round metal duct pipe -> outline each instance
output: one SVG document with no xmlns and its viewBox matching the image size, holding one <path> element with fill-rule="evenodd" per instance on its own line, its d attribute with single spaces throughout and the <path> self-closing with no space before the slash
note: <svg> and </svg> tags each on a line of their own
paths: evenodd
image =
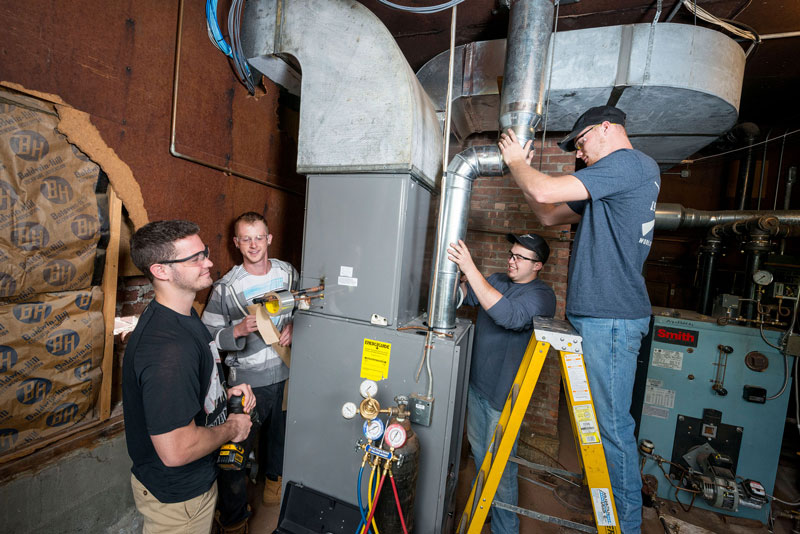
<svg viewBox="0 0 800 534">
<path fill-rule="evenodd" d="M 501 133 L 512 128 L 522 144 L 534 138 L 536 128 L 541 121 L 544 95 L 544 73 L 547 60 L 553 21 L 554 6 L 550 0 L 518 0 L 511 3 L 508 36 L 499 114 L 499 124 Z"/>
<path fill-rule="evenodd" d="M 544 72 L 552 29 L 553 11 L 553 0 L 514 0 L 511 6 L 508 43 L 499 117 L 500 131 L 512 128 L 522 143 L 533 140 L 536 127 L 541 119 Z M 465 237 L 473 182 L 480 176 L 502 176 L 504 163 L 496 145 L 470 147 L 454 157 L 448 166 L 442 192 L 444 199 L 438 222 L 435 254 L 428 311 L 429 326 L 435 330 L 450 330 L 456 325 L 456 301 L 459 278 L 459 267 L 447 258 L 447 248 L 449 244 Z"/>
<path fill-rule="evenodd" d="M 447 248 L 449 244 L 465 238 L 473 183 L 478 176 L 501 176 L 503 172 L 503 162 L 497 145 L 472 147 L 455 156 L 448 166 L 443 186 L 444 204 L 439 214 L 435 262 L 433 268 L 429 302 L 429 326 L 435 330 L 450 329 L 456 325 L 456 303 L 459 281 L 459 267 L 447 258 Z"/>
<path fill-rule="evenodd" d="M 756 217 L 771 216 L 777 218 L 780 223 L 791 226 L 800 226 L 800 210 L 779 211 L 763 210 L 749 210 L 739 211 L 735 210 L 717 211 L 705 211 L 686 208 L 679 204 L 657 203 L 656 210 L 655 230 L 676 230 L 680 228 L 709 228 L 719 225 L 749 219 Z"/>
</svg>

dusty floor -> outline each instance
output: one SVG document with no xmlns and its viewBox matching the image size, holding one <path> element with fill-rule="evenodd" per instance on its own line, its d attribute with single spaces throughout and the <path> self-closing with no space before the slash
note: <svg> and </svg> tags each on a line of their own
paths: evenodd
<svg viewBox="0 0 800 534">
<path fill-rule="evenodd" d="M 520 467 L 519 505 L 538 512 L 591 525 L 592 515 L 587 500 L 580 491 L 572 491 L 568 484 Z M 664 502 L 660 510 L 671 528 L 670 534 L 697 534 L 714 533 L 737 534 L 768 534 L 767 528 L 757 522 L 712 513 L 696 508 L 686 514 L 673 502 Z M 277 527 L 280 509 L 279 505 L 265 506 L 261 503 L 262 482 L 257 487 L 251 486 L 251 504 L 255 510 L 250 525 L 252 534 L 271 534 Z M 559 421 L 560 448 L 558 461 L 564 469 L 574 472 L 579 471 L 579 467 L 566 409 L 563 405 L 559 412 L 562 416 Z M 461 514 L 470 491 L 470 484 L 474 476 L 475 468 L 472 458 L 466 456 L 466 450 L 461 463 L 457 493 L 457 517 Z M 578 531 L 524 517 L 520 521 L 520 534 L 564 534 Z M 644 508 L 642 534 L 664 534 L 665 530 L 654 509 Z M 787 518 L 775 521 L 774 534 L 791 534 L 791 523 Z M 796 476 L 792 471 L 783 476 L 783 483 L 792 487 Z M 482 534 L 490 534 L 488 523 L 482 530 Z M 779 473 L 778 487 L 782 483 Z"/>
</svg>

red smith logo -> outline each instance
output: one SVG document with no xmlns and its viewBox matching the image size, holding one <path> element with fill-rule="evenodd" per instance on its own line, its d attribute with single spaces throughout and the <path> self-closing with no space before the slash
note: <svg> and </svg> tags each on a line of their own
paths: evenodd
<svg viewBox="0 0 800 534">
<path fill-rule="evenodd" d="M 654 339 L 660 342 L 684 346 L 698 347 L 699 331 L 686 330 L 663 327 L 656 327 Z"/>
</svg>

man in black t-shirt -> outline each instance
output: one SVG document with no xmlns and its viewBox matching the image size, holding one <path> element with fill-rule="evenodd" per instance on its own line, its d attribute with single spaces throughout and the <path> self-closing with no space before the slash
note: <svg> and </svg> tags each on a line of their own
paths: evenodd
<svg viewBox="0 0 800 534">
<path fill-rule="evenodd" d="M 245 414 L 227 414 L 226 395 L 221 379 L 219 355 L 210 335 L 192 307 L 196 292 L 211 286 L 209 251 L 198 235 L 198 225 L 187 221 L 158 221 L 146 225 L 137 231 L 131 239 L 131 256 L 135 264 L 153 283 L 155 297 L 143 313 L 128 343 L 123 363 L 123 402 L 128 452 L 133 462 L 131 482 L 137 509 L 144 515 L 144 534 L 181 532 L 203 534 L 210 532 L 217 495 L 215 454 L 223 443 L 245 439 L 251 427 L 250 416 Z M 242 384 L 229 389 L 227 395 L 244 394 L 246 414 L 256 406 L 250 386 Z"/>
</svg>

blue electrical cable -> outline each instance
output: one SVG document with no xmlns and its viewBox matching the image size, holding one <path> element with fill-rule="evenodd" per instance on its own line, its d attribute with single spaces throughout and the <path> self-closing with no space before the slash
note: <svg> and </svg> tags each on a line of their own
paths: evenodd
<svg viewBox="0 0 800 534">
<path fill-rule="evenodd" d="M 222 34 L 218 21 L 217 14 L 217 0 L 207 0 L 206 5 L 206 15 L 209 37 L 213 44 L 224 54 L 228 57 L 232 57 L 232 51 L 230 46 L 226 41 Z"/>
<path fill-rule="evenodd" d="M 358 534 L 361 532 L 361 528 L 366 522 L 366 517 L 361 494 L 362 478 L 363 473 L 364 465 L 362 465 L 359 470 L 358 477 L 357 490 L 357 494 L 359 510 L 361 514 L 361 520 L 354 534 Z"/>
</svg>

